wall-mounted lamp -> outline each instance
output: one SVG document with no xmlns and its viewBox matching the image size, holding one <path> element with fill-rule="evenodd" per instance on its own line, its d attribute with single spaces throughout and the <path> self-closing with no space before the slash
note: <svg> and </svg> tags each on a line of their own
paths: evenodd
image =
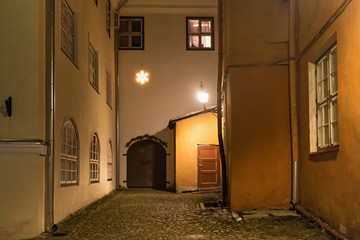
<svg viewBox="0 0 360 240">
<path fill-rule="evenodd" d="M 200 88 L 200 92 L 198 92 L 197 96 L 200 102 L 204 104 L 204 110 L 206 110 L 205 103 L 207 103 L 208 102 L 209 94 L 203 90 L 203 85 L 201 81 Z"/>
<path fill-rule="evenodd" d="M 136 80 L 138 83 L 142 85 L 148 82 L 149 80 L 149 73 L 145 72 L 142 69 L 140 72 L 136 73 Z"/>
</svg>

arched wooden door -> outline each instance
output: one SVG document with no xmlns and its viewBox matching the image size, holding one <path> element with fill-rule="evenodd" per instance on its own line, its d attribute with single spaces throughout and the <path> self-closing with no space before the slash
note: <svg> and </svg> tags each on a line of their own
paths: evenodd
<svg viewBox="0 0 360 240">
<path fill-rule="evenodd" d="M 130 188 L 166 188 L 166 152 L 162 145 L 156 141 L 148 140 L 144 140 L 133 143 L 129 148 L 127 152 L 127 186 Z"/>
</svg>

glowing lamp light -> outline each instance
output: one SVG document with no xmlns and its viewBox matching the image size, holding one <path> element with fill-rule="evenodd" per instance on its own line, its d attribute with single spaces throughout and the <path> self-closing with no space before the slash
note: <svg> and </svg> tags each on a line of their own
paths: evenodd
<svg viewBox="0 0 360 240">
<path fill-rule="evenodd" d="M 200 102 L 203 103 L 207 103 L 208 101 L 209 94 L 205 92 L 202 91 L 198 93 L 197 96 Z"/>
<path fill-rule="evenodd" d="M 149 73 L 145 72 L 142 69 L 140 72 L 136 74 L 136 81 L 142 85 L 148 82 L 149 80 Z"/>
</svg>

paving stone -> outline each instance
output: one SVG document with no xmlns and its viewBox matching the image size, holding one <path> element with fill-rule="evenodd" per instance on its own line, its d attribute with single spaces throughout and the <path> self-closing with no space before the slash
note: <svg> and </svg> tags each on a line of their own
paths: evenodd
<svg viewBox="0 0 360 240">
<path fill-rule="evenodd" d="M 199 203 L 215 202 L 220 199 L 219 192 L 208 192 L 187 193 L 179 194 L 151 189 L 129 189 L 116 191 L 103 199 L 77 212 L 62 222 L 58 224 L 58 231 L 56 235 L 43 234 L 33 239 L 86 239 L 93 240 L 112 239 L 141 240 L 146 239 L 155 240 L 200 239 L 228 240 L 235 239 L 268 239 L 293 240 L 300 239 L 323 240 L 334 239 L 315 224 L 302 217 L 286 216 L 277 217 L 276 214 L 267 213 L 268 217 L 249 219 L 245 221 L 237 221 L 232 216 L 232 212 L 220 207 L 209 207 L 201 208 Z M 265 209 L 259 212 L 265 213 Z"/>
</svg>

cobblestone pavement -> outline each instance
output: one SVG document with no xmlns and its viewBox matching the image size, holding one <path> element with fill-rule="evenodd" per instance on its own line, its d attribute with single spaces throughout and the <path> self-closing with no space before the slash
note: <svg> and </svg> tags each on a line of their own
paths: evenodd
<svg viewBox="0 0 360 240">
<path fill-rule="evenodd" d="M 137 239 L 156 239 L 160 240 L 169 239 L 255 239 L 274 239 L 278 240 L 295 239 L 305 239 L 318 240 L 335 239 L 313 223 L 304 218 L 294 216 L 280 217 L 270 216 L 263 218 L 252 218 L 245 220 L 237 221 L 227 209 L 210 207 L 206 208 L 199 207 L 201 202 L 217 201 L 220 195 L 215 192 L 202 192 L 178 194 L 151 189 L 129 189 L 114 192 L 86 208 L 75 213 L 58 225 L 58 232 L 54 235 L 45 234 L 33 239 L 124 239 L 128 240 Z"/>
</svg>

